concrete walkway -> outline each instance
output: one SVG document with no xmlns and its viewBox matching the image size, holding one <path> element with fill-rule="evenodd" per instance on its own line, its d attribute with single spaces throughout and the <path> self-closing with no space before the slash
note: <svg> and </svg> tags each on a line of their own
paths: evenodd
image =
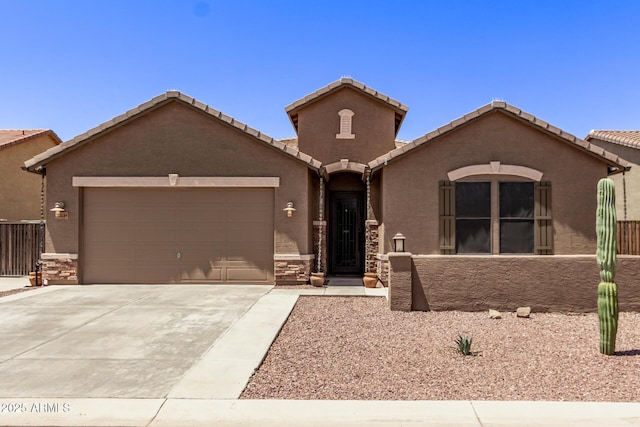
<svg viewBox="0 0 640 427">
<path fill-rule="evenodd" d="M 2 276 L 0 279 L 0 292 L 6 291 L 28 287 L 31 285 L 27 276 Z"/>
<path fill-rule="evenodd" d="M 0 361 L 0 426 L 46 425 L 51 426 L 424 426 L 640 426 L 640 403 L 444 401 L 329 401 L 239 400 L 239 396 L 282 326 L 300 294 L 340 295 L 331 287 L 316 289 L 272 289 L 268 287 L 194 287 L 190 296 L 171 286 L 135 286 L 130 289 L 137 297 L 126 296 L 116 287 L 61 287 L 52 286 L 0 298 L 0 319 L 7 330 L 15 329 L 15 334 L 4 335 Z M 137 364 L 147 347 L 160 351 L 173 351 L 164 333 L 147 337 L 141 333 L 141 322 L 160 331 L 170 328 L 165 313 L 178 296 L 183 300 L 178 305 L 181 319 L 186 319 L 171 342 L 190 342 L 194 351 L 178 350 L 176 364 L 186 368 L 167 369 L 167 359 L 156 357 L 159 353 L 145 353 L 155 364 L 143 364 L 138 374 L 125 364 L 110 370 L 97 369 L 105 360 L 99 353 L 118 353 L 124 360 L 126 354 L 137 355 L 122 363 Z M 20 349 L 10 338 L 18 334 L 15 317 L 4 317 L 18 306 L 34 313 L 48 312 L 51 323 L 45 330 L 56 336 L 28 350 Z M 220 289 L 231 292 L 219 305 L 239 314 L 208 349 L 202 346 L 202 309 L 214 305 L 214 296 L 204 297 L 199 291 Z M 66 307 L 75 332 L 60 334 L 60 320 L 53 315 L 54 300 Z M 73 384 L 90 382 L 93 376 L 93 387 L 90 392 L 78 395 L 71 392 Z M 112 342 L 108 345 L 99 341 L 114 323 L 124 336 L 120 338 L 108 333 Z M 361 287 L 345 291 L 360 295 L 384 295 L 384 288 L 370 290 Z M 95 358 L 94 373 L 84 364 Z M 101 298 L 111 302 L 100 309 Z M 27 334 L 24 343 L 38 338 Z M 131 393 L 131 384 L 137 384 L 136 393 Z M 61 366 L 57 366 L 60 360 L 71 360 Z M 117 386 L 130 391 L 118 393 Z M 123 314 L 121 322 L 115 313 Z M 146 309 L 146 317 L 138 315 Z"/>
</svg>

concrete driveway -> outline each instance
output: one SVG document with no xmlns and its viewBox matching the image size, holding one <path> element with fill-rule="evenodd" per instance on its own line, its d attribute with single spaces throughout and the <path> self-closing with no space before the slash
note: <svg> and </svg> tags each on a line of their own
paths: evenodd
<svg viewBox="0 0 640 427">
<path fill-rule="evenodd" d="M 166 398 L 174 388 L 192 390 L 189 371 L 200 363 L 206 363 L 206 353 L 221 336 L 262 297 L 271 290 L 271 286 L 141 285 L 88 286 L 50 287 L 35 291 L 30 291 L 0 299 L 0 324 L 3 328 L 0 349 L 0 397 L 18 398 L 22 397 L 145 398 Z M 249 371 L 259 364 L 261 355 L 253 364 Z"/>
</svg>

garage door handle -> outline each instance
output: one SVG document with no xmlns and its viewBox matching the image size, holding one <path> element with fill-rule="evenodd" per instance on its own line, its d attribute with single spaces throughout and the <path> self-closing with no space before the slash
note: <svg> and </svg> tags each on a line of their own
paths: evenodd
<svg viewBox="0 0 640 427">
<path fill-rule="evenodd" d="M 179 252 L 178 251 L 176 255 L 177 259 L 180 259 L 181 257 L 181 253 Z"/>
</svg>

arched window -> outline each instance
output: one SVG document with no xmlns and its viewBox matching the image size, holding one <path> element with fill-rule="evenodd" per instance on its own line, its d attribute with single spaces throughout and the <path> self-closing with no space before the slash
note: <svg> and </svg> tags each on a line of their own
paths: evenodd
<svg viewBox="0 0 640 427">
<path fill-rule="evenodd" d="M 338 113 L 340 119 L 339 128 L 341 133 L 336 134 L 336 139 L 354 139 L 356 135 L 352 133 L 352 117 L 354 116 L 354 112 L 348 109 L 341 109 Z"/>
</svg>

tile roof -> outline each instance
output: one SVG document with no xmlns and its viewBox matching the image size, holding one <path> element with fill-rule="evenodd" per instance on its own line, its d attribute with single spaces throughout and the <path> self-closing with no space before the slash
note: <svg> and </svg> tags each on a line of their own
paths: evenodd
<svg viewBox="0 0 640 427">
<path fill-rule="evenodd" d="M 407 106 L 394 99 L 375 90 L 351 78 L 344 77 L 300 99 L 285 107 L 285 110 L 289 116 L 294 127 L 297 132 L 297 114 L 300 109 L 305 106 L 320 99 L 325 96 L 343 87 L 351 87 L 375 99 L 388 105 L 396 111 L 396 134 L 408 110 Z"/>
<path fill-rule="evenodd" d="M 0 129 L 0 149 L 15 145 L 38 137 L 44 135 L 48 135 L 53 139 L 56 144 L 60 144 L 62 142 L 58 136 L 53 131 L 45 129 L 32 129 L 28 130 L 16 129 Z"/>
<path fill-rule="evenodd" d="M 587 140 L 594 139 L 598 139 L 607 142 L 630 147 L 640 149 L 640 130 L 591 130 L 585 139 Z"/>
<path fill-rule="evenodd" d="M 185 103 L 194 108 L 198 109 L 219 120 L 253 137 L 261 142 L 305 163 L 312 169 L 318 170 L 322 166 L 319 161 L 291 146 L 278 141 L 244 124 L 201 102 L 178 91 L 168 91 L 92 129 L 42 153 L 25 162 L 25 167 L 30 171 L 35 172 L 52 160 L 62 155 L 66 152 L 77 148 L 90 141 L 94 136 L 105 133 L 143 113 L 151 110 L 163 104 L 176 100 Z"/>
<path fill-rule="evenodd" d="M 597 158 L 609 165 L 613 169 L 620 172 L 630 168 L 631 164 L 614 154 L 562 130 L 550 124 L 503 101 L 494 101 L 449 123 L 375 159 L 367 164 L 373 171 L 381 168 L 391 161 L 422 145 L 426 145 L 433 140 L 455 129 L 484 115 L 498 111 L 512 116 L 554 136 L 577 149 Z"/>
</svg>

